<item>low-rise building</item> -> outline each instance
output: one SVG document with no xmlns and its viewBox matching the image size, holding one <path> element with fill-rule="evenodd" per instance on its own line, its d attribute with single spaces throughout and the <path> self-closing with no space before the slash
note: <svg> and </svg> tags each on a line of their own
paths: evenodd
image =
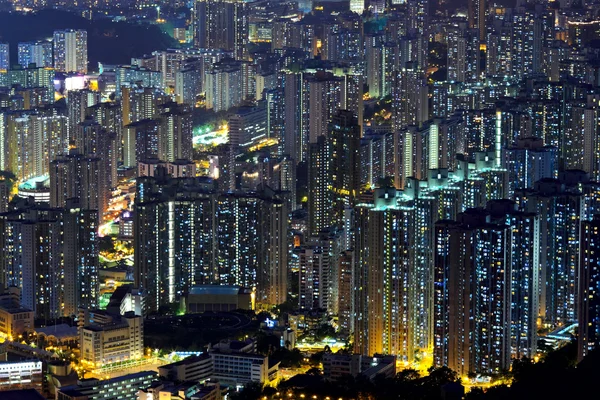
<svg viewBox="0 0 600 400">
<path fill-rule="evenodd" d="M 239 353 L 228 353 L 212 352 L 211 355 L 213 362 L 213 378 L 226 385 L 232 387 L 239 387 L 251 382 L 257 382 L 264 384 L 276 379 L 279 363 L 270 367 L 268 356 L 263 356 L 259 354 Z"/>
<path fill-rule="evenodd" d="M 139 359 L 143 357 L 143 318 L 129 311 L 124 315 L 112 314 L 98 310 L 89 311 L 85 310 L 83 314 L 80 329 L 80 344 L 81 360 L 94 365 L 100 365 L 129 360 Z"/>
<path fill-rule="evenodd" d="M 69 386 L 59 389 L 56 396 L 56 400 L 136 400 L 138 397 L 138 389 L 142 387 L 148 387 L 157 376 L 155 372 L 151 371 L 144 371 L 106 380 L 90 379 L 80 380 L 77 385 Z"/>
<path fill-rule="evenodd" d="M 323 357 L 323 371 L 325 380 L 337 380 L 345 376 L 350 376 L 355 377 L 359 375 L 363 375 L 369 379 L 375 378 L 375 376 L 382 375 L 390 378 L 396 374 L 396 356 L 381 356 L 377 355 L 373 357 L 369 357 L 358 354 L 336 353 L 325 353 Z"/>
<path fill-rule="evenodd" d="M 30 309 L 22 306 L 19 301 L 20 291 L 17 287 L 11 287 L 0 292 L 0 335 L 17 340 L 18 336 L 24 334 L 28 331 L 33 330 L 34 324 L 34 312 Z"/>
<path fill-rule="evenodd" d="M 27 389 L 34 389 L 41 392 L 42 388 L 42 362 L 38 360 L 27 360 L 29 361 L 0 362 L 0 399 L 3 399 L 2 391 L 8 390 Z"/>
<path fill-rule="evenodd" d="M 209 381 L 203 384 L 194 382 L 186 382 L 179 384 L 175 384 L 170 381 L 162 381 L 158 382 L 153 382 L 150 387 L 138 390 L 138 400 L 222 400 L 221 391 L 219 383 L 215 381 Z"/>
<path fill-rule="evenodd" d="M 31 310 L 16 303 L 17 304 L 0 304 L 0 333 L 4 334 L 8 337 L 16 340 L 19 336 L 24 334 L 34 328 L 34 312 Z"/>
<path fill-rule="evenodd" d="M 209 352 L 234 353 L 255 353 L 257 349 L 256 345 L 257 345 L 256 341 L 251 339 L 247 339 L 243 341 L 232 340 L 228 341 L 226 340 L 209 346 Z"/>
<path fill-rule="evenodd" d="M 268 357 L 256 353 L 256 342 L 249 339 L 245 341 L 223 341 L 209 347 L 209 352 L 196 356 L 191 356 L 178 362 L 159 367 L 159 373 L 162 378 L 175 381 L 190 381 L 203 383 L 209 380 L 218 381 L 221 385 L 229 387 L 240 387 L 250 382 L 258 382 L 264 384 L 277 379 L 279 368 L 279 363 L 270 363 Z"/>
<path fill-rule="evenodd" d="M 50 346 L 52 346 L 66 350 L 77 347 L 79 343 L 79 333 L 76 326 L 72 327 L 67 324 L 57 324 L 35 329 L 35 333 L 37 334 L 37 338 L 38 344 L 44 348 Z"/>
<path fill-rule="evenodd" d="M 110 313 L 123 315 L 128 312 L 132 312 L 136 315 L 143 315 L 145 307 L 145 302 L 146 294 L 142 289 L 136 288 L 131 285 L 121 285 L 112 294 L 108 305 L 106 309 Z"/>
<path fill-rule="evenodd" d="M 202 313 L 206 311 L 213 311 L 217 312 L 224 311 L 232 311 L 238 309 L 250 310 L 254 309 L 254 294 L 251 289 L 245 288 L 239 286 L 219 285 L 199 285 L 191 288 L 186 297 L 186 311 L 189 313 Z"/>
<path fill-rule="evenodd" d="M 159 367 L 158 369 L 159 375 L 163 378 L 176 381 L 185 381 L 202 382 L 209 379 L 212 375 L 213 371 L 213 362 L 210 354 L 206 353 L 198 356 L 191 356 L 177 362 Z"/>
</svg>

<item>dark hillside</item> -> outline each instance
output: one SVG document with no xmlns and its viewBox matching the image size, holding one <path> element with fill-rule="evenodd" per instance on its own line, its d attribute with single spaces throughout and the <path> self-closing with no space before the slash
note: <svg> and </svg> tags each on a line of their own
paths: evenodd
<svg viewBox="0 0 600 400">
<path fill-rule="evenodd" d="M 17 42 L 33 41 L 52 37 L 53 31 L 61 29 L 84 29 L 88 31 L 88 51 L 89 69 L 96 70 L 98 61 L 110 64 L 128 64 L 131 57 L 140 56 L 154 51 L 178 46 L 177 42 L 155 25 L 126 22 L 113 22 L 108 19 L 96 19 L 91 21 L 74 14 L 63 11 L 51 10 L 44 10 L 33 14 L 0 13 L 0 41 L 10 43 L 11 49 L 11 63 L 17 64 Z"/>
</svg>

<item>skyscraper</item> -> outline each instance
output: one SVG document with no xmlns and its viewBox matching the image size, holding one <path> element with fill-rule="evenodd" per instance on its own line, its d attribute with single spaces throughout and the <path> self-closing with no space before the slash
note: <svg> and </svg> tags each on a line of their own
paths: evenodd
<svg viewBox="0 0 600 400">
<path fill-rule="evenodd" d="M 510 357 L 509 345 L 510 339 L 510 265 L 505 258 L 508 244 L 506 238 L 508 231 L 506 225 L 486 222 L 486 213 L 480 209 L 470 209 L 459 215 L 458 221 L 440 221 L 435 224 L 436 245 L 435 270 L 435 327 L 434 364 L 440 366 L 445 365 L 461 375 L 471 372 L 491 374 L 508 368 Z"/>
<path fill-rule="evenodd" d="M 476 29 L 467 29 L 459 23 L 458 26 L 453 26 L 448 33 L 448 80 L 459 82 L 476 82 L 479 78 L 479 46 L 480 42 L 479 37 L 479 31 Z"/>
<path fill-rule="evenodd" d="M 168 103 L 160 107 L 162 111 L 160 115 L 160 124 L 159 128 L 160 134 L 158 158 L 163 161 L 173 161 L 182 159 L 193 160 L 193 153 L 192 138 L 193 130 L 191 109 L 186 105 L 180 105 L 176 103 Z"/>
<path fill-rule="evenodd" d="M 287 271 L 286 267 L 288 256 L 287 244 L 288 214 L 286 203 L 271 191 L 267 190 L 257 194 L 226 194 L 219 196 L 217 203 L 216 230 L 215 240 L 218 253 L 218 280 L 224 284 L 232 284 L 257 289 L 258 299 L 266 304 L 275 304 L 272 302 L 285 300 L 287 296 Z"/>
<path fill-rule="evenodd" d="M 228 51 L 233 51 L 235 59 L 241 60 L 246 58 L 246 45 L 248 41 L 248 17 L 247 12 L 248 6 L 245 2 L 236 0 L 196 0 L 194 4 L 195 8 L 194 16 L 196 25 L 195 42 L 199 48 L 212 49 L 224 49 Z"/>
<path fill-rule="evenodd" d="M 34 311 L 37 318 L 48 319 L 58 318 L 62 315 L 62 289 L 61 275 L 63 267 L 62 250 L 61 252 L 63 230 L 60 213 L 56 210 L 31 205 L 27 207 L 4 215 L 0 218 L 0 228 L 3 233 L 0 237 L 0 262 L 2 287 L 14 286 L 21 289 L 20 303 Z"/>
<path fill-rule="evenodd" d="M 600 146 L 600 142 L 597 137 L 599 129 L 599 109 L 596 107 L 579 105 L 581 106 L 573 106 L 569 116 L 567 116 L 568 121 L 565 125 L 563 143 L 561 150 L 561 154 L 564 158 L 564 169 L 579 169 L 589 173 L 592 178 L 596 180 L 600 178 L 600 160 L 599 156 Z"/>
<path fill-rule="evenodd" d="M 538 213 L 540 217 L 540 282 L 542 283 L 540 291 L 540 315 L 543 323 L 550 327 L 554 327 L 569 324 L 575 322 L 577 318 L 578 284 L 580 244 L 580 233 L 582 217 L 582 206 L 583 196 L 579 191 L 568 188 L 560 181 L 556 179 L 545 178 L 536 183 L 533 190 L 524 189 L 515 191 L 515 198 L 521 210 Z"/>
<path fill-rule="evenodd" d="M 356 117 L 351 111 L 343 110 L 339 110 L 333 117 L 329 126 L 328 138 L 330 151 L 330 178 L 327 186 L 332 188 L 334 205 L 336 212 L 336 216 L 339 221 L 343 215 L 343 210 L 352 206 L 360 190 L 360 176 L 359 172 L 360 160 L 360 129 Z"/>
<path fill-rule="evenodd" d="M 252 145 L 257 143 L 262 139 L 266 138 L 268 134 L 267 129 L 267 110 L 263 104 L 253 107 L 240 107 L 236 112 L 231 114 L 228 120 L 228 126 L 229 144 L 235 147 L 235 151 L 242 151 Z"/>
<path fill-rule="evenodd" d="M 127 167 L 137 167 L 137 162 L 152 159 L 159 159 L 159 152 L 160 130 L 159 132 L 160 121 L 152 119 L 144 119 L 129 124 L 124 127 L 123 134 L 123 164 Z"/>
<path fill-rule="evenodd" d="M 63 315 L 71 316 L 77 314 L 79 308 L 97 308 L 100 294 L 99 279 L 99 271 L 98 220 L 98 210 L 82 209 L 78 199 L 69 199 L 63 209 L 62 219 L 63 225 L 63 278 L 64 282 L 62 299 L 63 303 Z"/>
<path fill-rule="evenodd" d="M 333 199 L 333 192 L 330 188 L 331 154 L 331 148 L 330 143 L 325 136 L 319 136 L 314 144 L 310 142 L 307 161 L 308 165 L 308 229 L 309 235 L 316 236 L 323 230 L 332 226 L 334 220 Z"/>
<path fill-rule="evenodd" d="M 304 126 L 308 129 L 308 142 L 315 143 L 318 136 L 326 135 L 328 131 L 328 126 L 334 115 L 341 107 L 343 79 L 335 76 L 331 73 L 323 71 L 318 71 L 313 75 L 306 76 L 307 80 L 307 101 L 305 110 L 308 111 L 308 126 Z"/>
<path fill-rule="evenodd" d="M 234 62 L 221 62 L 215 65 L 209 70 L 205 72 L 205 78 L 206 108 L 212 108 L 215 112 L 226 111 L 235 106 L 239 106 L 243 99 L 243 73 L 241 64 Z"/>
<path fill-rule="evenodd" d="M 306 112 L 304 109 L 305 99 L 308 96 L 305 89 L 303 74 L 302 72 L 295 72 L 287 71 L 284 76 L 284 104 L 285 108 L 284 117 L 285 122 L 283 141 L 283 150 L 284 154 L 288 154 L 295 163 L 305 160 L 306 154 L 307 139 L 303 134 L 307 128 L 304 126 L 306 122 L 304 116 Z"/>
<path fill-rule="evenodd" d="M 18 63 L 23 67 L 27 67 L 32 64 L 34 64 L 38 67 L 53 67 L 53 61 L 52 42 L 48 41 L 38 41 L 36 42 L 24 42 L 18 44 Z"/>
<path fill-rule="evenodd" d="M 10 63 L 10 48 L 8 43 L 0 43 L 0 70 L 9 70 L 11 66 Z"/>
<path fill-rule="evenodd" d="M 103 102 L 87 108 L 86 117 L 90 117 L 94 119 L 107 134 L 106 140 L 113 141 L 105 143 L 110 146 L 108 154 L 108 164 L 110 167 L 110 172 L 109 179 L 111 188 L 116 186 L 118 178 L 117 175 L 117 166 L 123 162 L 123 134 L 122 113 L 120 105 L 114 102 Z"/>
<path fill-rule="evenodd" d="M 350 3 L 350 11 L 359 14 L 363 15 L 361 14 L 364 12 L 365 6 L 365 0 L 351 0 Z"/>
<path fill-rule="evenodd" d="M 299 264 L 298 283 L 299 287 L 298 300 L 298 308 L 304 310 L 311 310 L 324 309 L 333 314 L 337 314 L 339 309 L 339 270 L 341 252 L 343 245 L 343 239 L 342 232 L 335 229 L 322 231 L 317 237 L 310 238 L 305 245 L 295 250 L 295 252 L 299 258 Z"/>
<path fill-rule="evenodd" d="M 479 39 L 483 44 L 486 39 L 486 0 L 468 0 L 468 18 L 469 28 L 477 30 Z"/>
<path fill-rule="evenodd" d="M 265 306 L 274 306 L 286 302 L 288 295 L 289 233 L 289 210 L 288 203 L 278 197 L 263 199 L 263 207 L 262 220 L 260 224 L 261 231 L 260 236 L 263 244 L 262 253 L 264 257 L 259 265 L 257 284 L 257 302 Z"/>
<path fill-rule="evenodd" d="M 578 341 L 578 360 L 583 359 L 586 355 L 600 344 L 600 233 L 600 216 L 596 215 L 592 221 L 585 221 L 582 225 L 582 235 L 581 240 L 582 246 L 580 258 L 581 258 L 579 274 L 580 278 L 580 291 L 579 298 L 581 302 L 579 306 L 578 317 L 579 328 Z"/>
<path fill-rule="evenodd" d="M 415 62 L 405 64 L 395 77 L 397 80 L 392 91 L 392 114 L 394 131 L 397 132 L 409 125 L 419 125 L 428 119 L 428 100 L 427 102 L 428 89 L 425 82 L 425 76 L 423 71 Z"/>
<path fill-rule="evenodd" d="M 530 137 L 518 140 L 515 146 L 504 148 L 504 165 L 508 172 L 508 185 L 509 183 L 508 196 L 513 197 L 515 189 L 533 188 L 534 183 L 544 178 L 553 178 L 557 177 L 558 168 L 557 149 L 550 146 L 544 146 L 542 139 Z"/>
<path fill-rule="evenodd" d="M 57 71 L 70 73 L 74 72 L 87 74 L 88 67 L 87 30 L 59 30 L 54 32 L 53 38 L 54 50 L 54 67 Z"/>
<path fill-rule="evenodd" d="M 265 305 L 275 305 L 284 302 L 287 296 L 288 222 L 287 204 L 274 193 L 267 191 L 260 194 L 229 194 L 217 195 L 214 182 L 206 178 L 170 178 L 164 169 L 158 168 L 153 177 L 141 177 L 137 179 L 137 193 L 135 201 L 134 243 L 135 251 L 135 283 L 149 292 L 147 306 L 152 310 L 174 303 L 191 287 L 198 284 L 230 284 L 256 289 L 257 301 Z"/>
<path fill-rule="evenodd" d="M 172 304 L 195 284 L 219 283 L 215 258 L 215 198 L 211 182 L 198 178 L 188 178 L 172 179 L 163 172 L 154 177 L 142 177 L 137 179 L 137 189 L 134 208 L 134 248 L 135 284 L 148 292 L 147 304 L 148 311 L 157 311 L 160 307 Z"/>
<path fill-rule="evenodd" d="M 88 89 L 69 91 L 67 95 L 67 111 L 69 119 L 69 133 L 71 138 L 74 138 L 76 134 L 78 125 L 86 119 L 88 107 L 92 107 L 100 102 L 100 93 L 92 91 Z"/>
<path fill-rule="evenodd" d="M 354 351 L 363 355 L 386 354 L 393 354 L 406 361 L 414 359 L 409 347 L 408 316 L 408 298 L 405 288 L 409 287 L 408 276 L 409 270 L 408 245 L 408 220 L 406 212 L 396 205 L 396 189 L 375 189 L 373 205 L 358 205 L 355 209 L 356 214 L 354 292 Z"/>
<path fill-rule="evenodd" d="M 116 182 L 111 181 L 113 177 L 116 176 L 115 154 L 115 134 L 104 130 L 93 118 L 86 118 L 84 121 L 79 123 L 73 139 L 74 145 L 83 156 L 98 158 L 99 162 L 98 171 L 98 177 L 97 208 L 84 206 L 86 209 L 90 208 L 98 210 L 100 221 L 104 221 L 104 214 L 108 209 L 108 205 L 113 185 L 116 186 Z"/>
<path fill-rule="evenodd" d="M 62 154 L 50 162 L 50 205 L 53 207 L 62 208 L 67 207 L 69 199 L 76 198 L 79 200 L 77 206 L 82 209 L 99 211 L 99 202 L 100 182 L 99 178 L 101 165 L 101 160 L 92 154 L 87 156 L 79 153 L 78 149 L 72 149 L 69 154 Z"/>
<path fill-rule="evenodd" d="M 0 236 L 0 281 L 3 287 L 14 286 L 21 289 L 21 304 L 35 311 L 35 316 L 46 320 L 76 314 L 78 307 L 96 306 L 99 294 L 98 267 L 97 210 L 81 210 L 77 199 L 70 199 L 64 208 L 49 208 L 43 205 L 33 205 L 27 200 L 18 204 L 17 209 L 0 216 L 0 228 L 4 234 Z"/>
</svg>

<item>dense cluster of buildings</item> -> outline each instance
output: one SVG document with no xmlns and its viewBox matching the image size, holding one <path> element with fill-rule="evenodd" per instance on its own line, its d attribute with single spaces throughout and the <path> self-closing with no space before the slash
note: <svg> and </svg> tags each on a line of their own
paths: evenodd
<svg viewBox="0 0 600 400">
<path fill-rule="evenodd" d="M 79 316 L 80 357 L 91 365 L 143 358 L 143 317 L 175 306 L 190 313 L 273 307 L 287 302 L 302 312 L 319 310 L 335 317 L 340 332 L 352 339 L 354 355 L 327 356 L 325 367 L 331 375 L 390 373 L 393 365 L 431 359 L 435 366 L 447 366 L 461 374 L 495 374 L 509 369 L 513 360 L 538 355 L 539 332 L 577 325 L 580 359 L 600 343 L 600 75 L 596 2 L 519 1 L 513 8 L 482 0 L 468 0 L 467 9 L 449 10 L 425 0 L 385 1 L 349 0 L 349 4 L 313 6 L 312 1 L 272 1 L 200 0 L 192 2 L 187 34 L 190 46 L 134 57 L 128 65 L 88 65 L 87 32 L 79 30 L 54 31 L 52 42 L 19 43 L 15 64 L 7 44 L 0 47 L 0 287 L 18 291 L 17 302 L 0 306 L 0 331 L 11 336 L 31 327 L 33 318 L 46 321 L 65 316 Z M 193 380 L 213 379 L 230 386 L 270 381 L 276 368 L 256 352 L 214 348 L 206 355 L 169 366 L 161 375 L 195 374 Z M 117 292 L 106 310 L 100 311 L 100 239 L 114 224 L 133 249 L 132 287 Z M 150 376 L 137 376 L 149 396 L 198 390 L 212 396 L 214 388 L 145 385 Z M 62 399 L 97 390 L 96 381 L 63 390 Z"/>
</svg>

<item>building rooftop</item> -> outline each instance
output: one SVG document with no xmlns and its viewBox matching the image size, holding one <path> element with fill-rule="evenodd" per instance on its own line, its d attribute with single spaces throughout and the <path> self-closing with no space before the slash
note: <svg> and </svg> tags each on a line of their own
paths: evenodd
<svg viewBox="0 0 600 400">
<path fill-rule="evenodd" d="M 83 379 L 79 380 L 77 385 L 68 386 L 60 389 L 61 392 L 67 394 L 75 394 L 79 393 L 87 388 L 94 387 L 95 385 L 99 385 L 106 386 L 115 384 L 121 382 L 141 378 L 152 378 L 156 377 L 157 373 L 153 371 L 142 371 L 130 374 L 106 380 L 101 380 L 94 378 Z"/>
<path fill-rule="evenodd" d="M 17 303 L 13 303 L 3 302 L 5 303 L 0 303 L 0 309 L 1 309 L 11 314 L 27 312 L 32 312 L 32 310 Z"/>
<path fill-rule="evenodd" d="M 52 336 L 58 339 L 62 339 L 72 337 L 78 337 L 77 327 L 72 327 L 66 324 L 57 324 L 59 325 L 50 326 L 42 328 L 35 328 L 38 335 L 42 334 L 46 336 Z"/>
<path fill-rule="evenodd" d="M 189 292 L 190 295 L 237 295 L 244 289 L 239 286 L 225 285 L 199 285 L 191 288 Z"/>
<path fill-rule="evenodd" d="M 206 353 L 202 353 L 204 354 L 198 356 L 194 355 L 187 357 L 184 359 L 170 364 L 164 365 L 159 367 L 159 369 L 170 369 L 170 368 L 179 366 L 184 365 L 191 364 L 198 361 L 210 359 L 210 354 Z"/>
<path fill-rule="evenodd" d="M 41 187 L 45 188 L 49 188 L 49 185 L 50 179 L 48 175 L 41 175 L 43 176 L 34 177 L 27 180 L 21 184 L 19 185 L 19 189 L 22 190 L 35 190 L 40 188 Z"/>
<path fill-rule="evenodd" d="M 267 357 L 260 354 L 252 353 L 240 353 L 236 352 L 228 353 L 223 352 L 216 350 L 218 351 L 212 351 L 211 353 L 216 355 L 220 355 L 228 357 L 234 357 L 252 359 L 263 361 Z"/>
</svg>

